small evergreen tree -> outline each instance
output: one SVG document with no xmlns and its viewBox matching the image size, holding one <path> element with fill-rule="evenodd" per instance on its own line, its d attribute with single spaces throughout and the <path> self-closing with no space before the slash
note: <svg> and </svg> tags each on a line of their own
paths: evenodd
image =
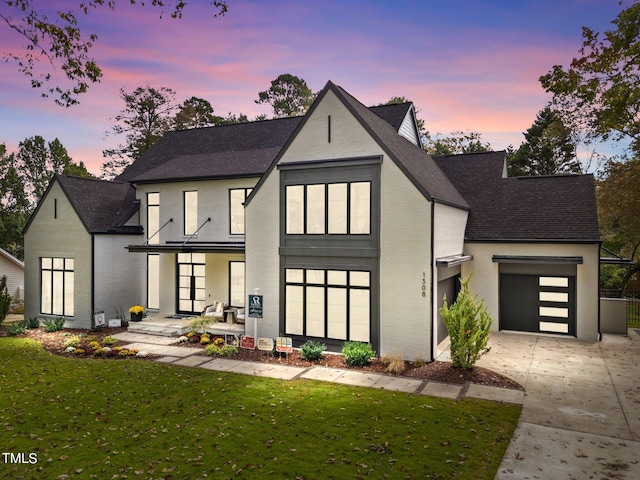
<svg viewBox="0 0 640 480">
<path fill-rule="evenodd" d="M 7 276 L 4 274 L 0 280 L 0 324 L 4 321 L 9 311 L 11 303 L 11 297 L 8 292 L 7 281 Z"/>
<path fill-rule="evenodd" d="M 440 312 L 447 329 L 451 343 L 450 347 L 453 366 L 457 368 L 471 369 L 479 358 L 491 349 L 487 347 L 492 319 L 487 312 L 482 300 L 478 301 L 478 295 L 472 295 L 468 285 L 471 278 L 471 274 L 465 279 L 461 279 L 461 289 L 455 302 L 451 305 L 447 304 L 446 297 Z"/>
</svg>

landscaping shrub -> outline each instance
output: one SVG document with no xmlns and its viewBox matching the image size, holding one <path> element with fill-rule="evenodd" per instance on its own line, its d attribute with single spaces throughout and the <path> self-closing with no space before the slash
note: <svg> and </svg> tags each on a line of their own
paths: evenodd
<svg viewBox="0 0 640 480">
<path fill-rule="evenodd" d="M 108 336 L 104 338 L 103 337 L 102 344 L 108 346 L 116 345 L 118 342 L 118 340 L 112 336 Z"/>
<path fill-rule="evenodd" d="M 64 327 L 65 319 L 62 317 L 57 317 L 53 319 L 44 319 L 42 323 L 43 323 L 45 332 L 55 332 L 60 330 Z"/>
<path fill-rule="evenodd" d="M 238 348 L 234 346 L 230 345 L 226 345 L 219 347 L 215 343 L 209 345 L 205 347 L 205 351 L 208 355 L 215 356 L 229 357 L 234 356 L 238 354 Z"/>
<path fill-rule="evenodd" d="M 381 359 L 382 362 L 387 365 L 386 372 L 396 375 L 401 375 L 406 370 L 406 365 L 402 357 L 399 355 L 385 354 Z"/>
<path fill-rule="evenodd" d="M 375 355 L 370 344 L 356 341 L 351 341 L 345 343 L 342 349 L 342 354 L 347 365 L 352 366 L 365 366 L 370 364 L 371 360 Z"/>
<path fill-rule="evenodd" d="M 4 274 L 0 280 L 0 324 L 4 321 L 9 311 L 11 304 L 11 297 L 8 292 L 7 281 L 7 276 Z"/>
<path fill-rule="evenodd" d="M 301 359 L 306 361 L 310 361 L 314 362 L 322 359 L 323 353 L 325 349 L 325 345 L 318 342 L 312 341 L 310 340 L 303 344 L 300 349 L 301 351 Z"/>
<path fill-rule="evenodd" d="M 26 324 L 23 320 L 19 322 L 15 322 L 9 325 L 6 330 L 7 335 L 12 336 L 16 336 L 22 334 L 24 334 L 27 330 L 28 329 Z"/>
<path fill-rule="evenodd" d="M 27 328 L 30 329 L 36 329 L 38 328 L 40 324 L 40 320 L 36 317 L 33 317 L 26 320 L 25 320 Z"/>
<path fill-rule="evenodd" d="M 445 324 L 451 341 L 450 349 L 453 367 L 471 369 L 479 358 L 491 349 L 487 346 L 492 319 L 487 312 L 482 300 L 478 301 L 478 295 L 472 295 L 468 285 L 471 278 L 471 274 L 465 279 L 461 280 L 461 289 L 455 302 L 449 306 L 445 294 L 443 307 L 439 310 Z"/>
<path fill-rule="evenodd" d="M 80 344 L 80 340 L 81 342 L 80 336 L 76 335 L 65 338 L 63 342 L 64 347 L 75 347 L 77 348 Z"/>
</svg>

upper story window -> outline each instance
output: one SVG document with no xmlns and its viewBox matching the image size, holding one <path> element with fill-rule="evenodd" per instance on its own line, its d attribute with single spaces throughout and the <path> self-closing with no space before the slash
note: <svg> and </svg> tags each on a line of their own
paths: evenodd
<svg viewBox="0 0 640 480">
<path fill-rule="evenodd" d="M 286 234 L 298 234 L 319 235 L 328 234 L 367 235 L 371 234 L 371 181 L 358 181 L 355 182 L 307 184 L 303 185 L 288 185 L 285 190 L 286 200 L 286 210 L 285 214 L 286 228 Z"/>
<path fill-rule="evenodd" d="M 158 231 L 160 227 L 160 194 L 156 192 L 151 193 L 147 193 L 147 235 L 149 244 L 159 244 L 159 236 Z"/>
<path fill-rule="evenodd" d="M 247 197 L 252 193 L 252 188 L 242 188 L 238 189 L 230 189 L 229 193 L 230 203 L 230 235 L 245 235 L 245 221 L 244 204 Z"/>
<path fill-rule="evenodd" d="M 183 191 L 184 199 L 184 235 L 193 235 L 198 229 L 198 191 Z"/>
</svg>

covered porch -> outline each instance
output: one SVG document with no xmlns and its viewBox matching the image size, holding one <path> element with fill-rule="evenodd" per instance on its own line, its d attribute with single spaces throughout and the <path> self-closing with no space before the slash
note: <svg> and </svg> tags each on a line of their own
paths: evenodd
<svg viewBox="0 0 640 480">
<path fill-rule="evenodd" d="M 156 315 L 144 317 L 141 322 L 129 322 L 128 332 L 141 333 L 172 337 L 178 337 L 186 334 L 190 331 L 189 322 L 195 316 L 180 316 L 183 318 L 173 318 Z M 215 335 L 235 335 L 239 337 L 245 334 L 245 325 L 240 323 L 228 323 L 221 320 L 210 325 L 207 329 L 208 332 Z"/>
</svg>

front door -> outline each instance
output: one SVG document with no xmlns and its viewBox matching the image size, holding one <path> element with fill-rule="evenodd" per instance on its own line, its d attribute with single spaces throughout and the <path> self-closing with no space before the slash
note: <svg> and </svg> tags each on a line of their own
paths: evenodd
<svg viewBox="0 0 640 480">
<path fill-rule="evenodd" d="M 178 269 L 178 277 L 177 281 L 178 287 L 178 313 L 190 314 L 193 313 L 201 313 L 205 307 L 205 253 L 180 253 L 177 255 Z"/>
</svg>

